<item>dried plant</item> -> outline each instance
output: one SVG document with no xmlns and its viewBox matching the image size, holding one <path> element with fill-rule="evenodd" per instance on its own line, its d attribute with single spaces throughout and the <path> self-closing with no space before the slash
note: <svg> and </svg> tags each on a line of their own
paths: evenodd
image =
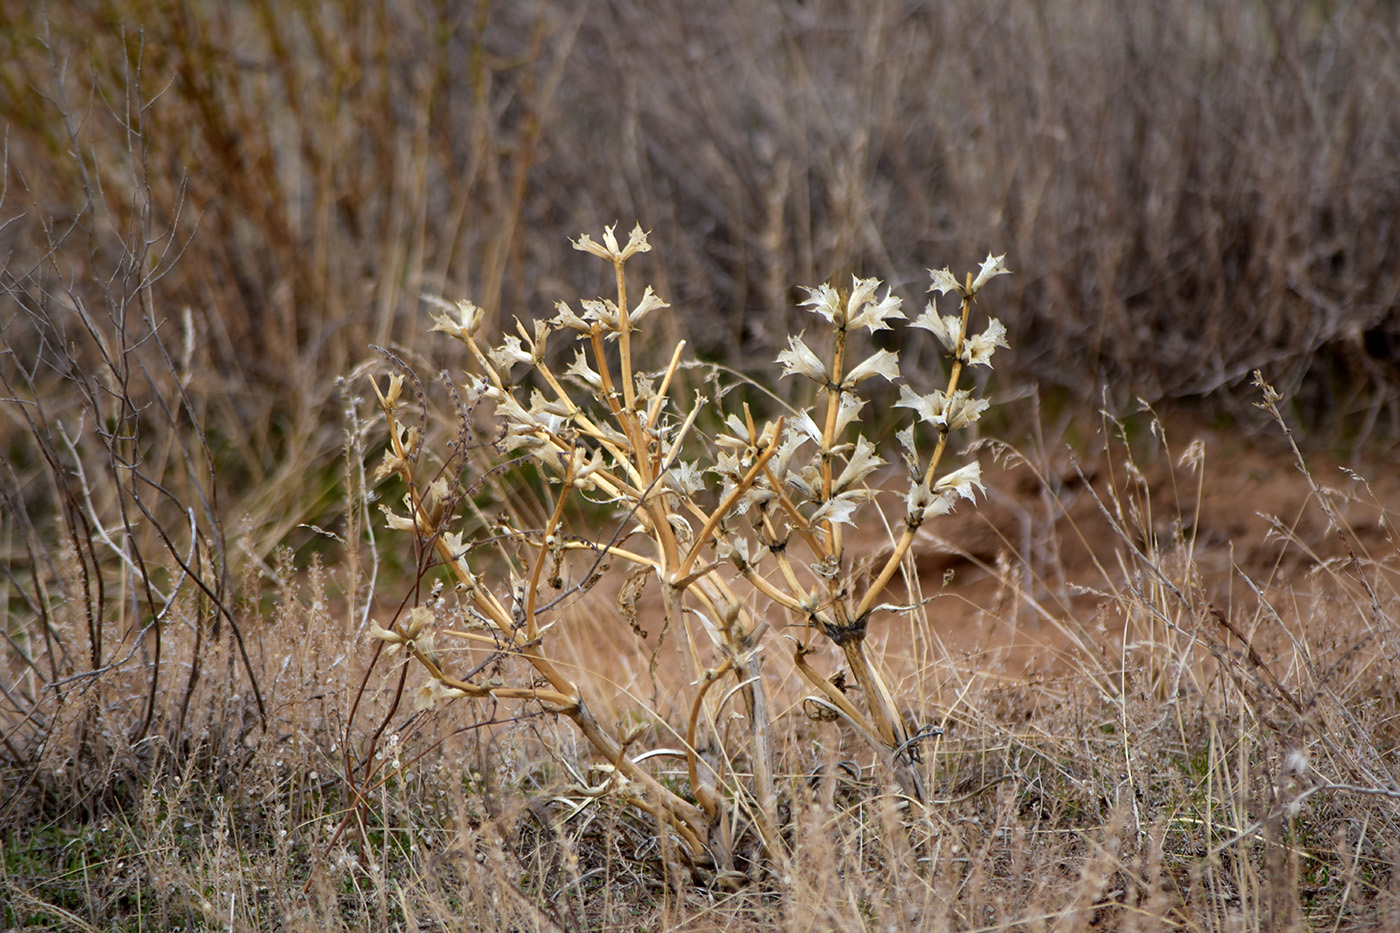
<svg viewBox="0 0 1400 933">
<path fill-rule="evenodd" d="M 414 534 L 416 547 L 455 582 L 456 608 L 442 598 L 411 608 L 405 620 L 371 630 L 384 646 L 417 660 L 430 676 L 415 700 L 421 708 L 448 697 L 532 702 L 572 719 L 604 764 L 605 780 L 585 793 L 613 793 L 650 813 L 668 829 L 683 863 L 733 871 L 739 846 L 772 853 L 779 842 L 772 739 L 775 716 L 764 671 L 765 653 L 783 653 L 814 691 L 806 708 L 845 721 L 878 753 L 886 772 L 911 799 L 925 797 L 916 765 L 921 734 L 910 727 L 865 637 L 873 618 L 919 608 L 890 602 L 890 588 L 920 527 L 982 488 L 978 462 L 945 470 L 950 434 L 977 421 L 989 404 L 960 386 L 967 366 L 988 366 L 1006 331 L 994 317 L 978 335 L 968 333 L 973 301 L 990 279 L 1008 271 L 997 256 L 960 282 L 946 269 L 932 273 L 932 291 L 958 299 L 958 313 L 941 316 L 934 300 L 908 325 L 932 332 L 951 358 L 946 387 L 923 395 L 901 381 L 897 352 L 859 347 L 858 333 L 885 330 L 905 318 L 901 300 L 874 279 L 855 279 L 846 294 L 827 284 L 809 291 L 804 306 L 834 332 L 826 356 L 796 334 L 776 360 L 783 376 L 799 375 L 817 384 L 817 406 L 760 422 L 749 408 L 724 411 L 724 397 L 679 399 L 672 393 L 686 346 L 680 341 L 659 373 L 641 369 L 642 323 L 669 306 L 649 287 L 631 304 L 625 264 L 651 246 L 639 226 L 622 247 L 609 227 L 600 244 L 585 234 L 573 246 L 612 264 L 617 299 L 558 304 L 554 318 L 521 324 L 494 349 L 478 341 L 484 314 L 469 300 L 436 317 L 434 329 L 462 341 L 472 361 L 458 434 L 436 468 L 424 462 L 424 426 L 403 419 L 405 378 L 423 388 L 411 371 L 396 373 L 375 390 L 389 427 L 389 446 L 376 476 L 405 484 L 404 512 L 386 511 L 389 527 Z M 648 728 L 640 722 L 617 734 L 598 721 L 581 688 L 550 652 L 557 612 L 571 596 L 596 584 L 606 573 L 631 579 L 639 572 L 659 582 L 666 630 L 682 634 L 692 689 L 687 722 L 677 726 L 690 779 L 684 791 L 665 785 L 648 771 L 633 748 Z M 502 458 L 524 457 L 549 478 L 554 502 L 544 527 L 518 527 L 509 516 L 494 516 L 477 540 L 462 533 L 462 505 L 472 501 L 458 479 L 474 431 L 470 415 L 479 399 L 492 403 L 499 428 L 493 447 Z M 890 510 L 867 480 L 885 464 L 882 441 L 857 430 L 866 401 L 861 390 L 876 377 L 901 385 L 898 403 L 916 417 L 895 435 L 909 475 L 896 542 L 873 575 L 858 576 L 843 543 L 843 527 Z M 729 749 L 714 726 L 721 683 L 743 697 L 747 747 Z M 580 500 L 612 510 L 612 533 L 577 533 L 565 519 Z M 838 647 L 861 698 L 809 660 L 823 640 Z M 527 661 L 529 674 L 517 681 L 485 676 L 506 655 Z M 575 343 L 572 365 L 557 373 L 548 341 L 561 338 Z M 722 427 L 709 437 L 695 425 L 710 405 Z M 492 571 L 477 554 L 487 543 L 506 559 Z M 449 656 L 437 646 L 442 638 L 477 650 Z M 565 587 L 563 570 L 581 559 L 578 582 Z"/>
</svg>

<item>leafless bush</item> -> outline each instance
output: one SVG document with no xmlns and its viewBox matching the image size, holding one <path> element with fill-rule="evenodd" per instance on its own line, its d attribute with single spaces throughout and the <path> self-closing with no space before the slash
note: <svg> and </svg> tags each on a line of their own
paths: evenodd
<svg viewBox="0 0 1400 933">
<path fill-rule="evenodd" d="M 3 457 L 5 648 L 0 666 L 0 730 L 8 775 L 5 811 L 27 806 L 26 796 L 69 798 L 94 808 L 121 779 L 148 775 L 155 761 L 180 761 L 191 749 L 190 719 L 208 727 L 211 710 L 190 702 L 218 672 L 206 667 L 225 639 L 244 675 L 226 680 L 230 692 L 250 691 L 247 703 L 217 703 L 226 719 L 192 741 L 222 746 L 240 739 L 267 715 L 233 608 L 235 596 L 217 467 L 200 410 L 187 390 L 195 375 L 190 320 L 176 330 L 158 296 L 158 284 L 178 257 L 192 231 L 179 214 L 163 220 L 152 203 L 145 138 L 148 93 L 137 74 L 129 74 L 124 97 L 87 108 L 72 102 L 64 62 L 54 53 L 48 88 L 71 159 L 59 164 L 74 174 L 85 199 L 72 217 L 46 217 L 27 190 L 8 189 L 0 210 L 34 212 L 39 251 L 28 265 L 17 250 L 0 273 L 6 316 L 0 328 L 0 367 L 8 448 Z M 122 176 L 98 170 L 84 144 L 83 121 L 124 123 L 130 139 Z"/>
</svg>

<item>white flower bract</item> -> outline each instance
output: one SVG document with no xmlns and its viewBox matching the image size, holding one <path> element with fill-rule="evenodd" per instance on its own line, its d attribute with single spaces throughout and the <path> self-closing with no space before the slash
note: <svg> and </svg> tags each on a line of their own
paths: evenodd
<svg viewBox="0 0 1400 933">
<path fill-rule="evenodd" d="M 982 333 L 965 341 L 961 358 L 970 365 L 983 365 L 991 367 L 991 357 L 996 347 L 1007 347 L 1005 327 L 995 318 L 991 318 L 987 327 Z"/>
<path fill-rule="evenodd" d="M 598 244 L 587 234 L 583 234 L 576 240 L 571 241 L 574 248 L 591 254 L 605 260 L 615 262 L 623 262 L 638 253 L 650 251 L 651 247 L 647 241 L 647 235 L 637 223 L 630 234 L 627 246 L 620 249 L 614 233 L 615 225 L 605 226 L 602 245 Z"/>
<path fill-rule="evenodd" d="M 825 318 L 840 330 L 854 330 L 862 327 L 870 331 L 889 329 L 888 320 L 904 318 L 901 308 L 902 300 L 888 291 L 884 299 L 876 300 L 876 292 L 883 283 L 878 279 L 853 277 L 852 290 L 844 304 L 838 292 L 829 284 L 806 289 L 810 297 L 800 305 Z"/>
<path fill-rule="evenodd" d="M 434 325 L 429 332 L 442 332 L 464 341 L 470 340 L 480 328 L 484 319 L 484 311 L 469 300 L 458 300 L 454 306 L 460 318 L 456 321 L 446 314 L 434 315 Z M 425 295 L 434 305 L 447 308 L 447 303 L 441 299 Z"/>
<path fill-rule="evenodd" d="M 951 400 L 941 389 L 927 395 L 919 395 L 906 385 L 901 385 L 900 399 L 893 406 L 915 409 L 920 419 L 937 427 L 941 430 L 955 430 L 969 425 L 977 421 L 981 414 L 989 405 L 988 401 L 972 398 L 969 390 L 956 390 Z"/>
<path fill-rule="evenodd" d="M 833 484 L 833 491 L 843 492 L 862 480 L 868 475 L 886 462 L 876 454 L 876 446 L 863 436 L 858 436 L 854 450 L 845 467 Z"/>
<path fill-rule="evenodd" d="M 534 359 L 532 354 L 524 348 L 519 337 L 512 335 L 508 335 L 503 338 L 503 342 L 501 346 L 490 351 L 489 356 L 492 363 L 498 373 L 505 375 L 515 365 L 521 363 L 532 363 Z"/>
<path fill-rule="evenodd" d="M 898 366 L 898 354 L 884 349 L 878 351 L 850 371 L 842 381 L 843 388 L 850 388 L 869 378 L 879 375 L 892 382 L 901 378 Z"/>
<path fill-rule="evenodd" d="M 972 284 L 970 294 L 975 295 L 992 278 L 998 275 L 1009 274 L 1011 270 L 1007 269 L 1004 263 L 1005 255 L 995 256 L 989 254 L 982 264 L 977 275 Z"/>
<path fill-rule="evenodd" d="M 934 334 L 946 350 L 951 353 L 955 350 L 962 333 L 962 321 L 959 315 L 940 316 L 933 303 L 929 303 L 923 313 L 913 322 L 911 326 L 927 330 Z"/>
<path fill-rule="evenodd" d="M 935 493 L 950 493 L 970 501 L 975 501 L 973 488 L 986 492 L 981 479 L 980 462 L 974 461 L 936 481 L 934 489 Z"/>
<path fill-rule="evenodd" d="M 636 324 L 654 310 L 669 308 L 671 306 L 655 294 L 651 286 L 646 286 L 643 295 L 636 307 L 629 312 L 629 322 Z"/>
<path fill-rule="evenodd" d="M 789 349 L 781 352 L 775 361 L 783 367 L 783 375 L 800 374 L 824 386 L 830 379 L 826 364 L 803 341 L 799 335 L 788 337 Z"/>
<path fill-rule="evenodd" d="M 951 291 L 960 294 L 964 291 L 961 285 L 946 265 L 942 270 L 928 270 L 933 281 L 928 291 L 937 291 L 941 294 L 946 294 Z"/>
</svg>

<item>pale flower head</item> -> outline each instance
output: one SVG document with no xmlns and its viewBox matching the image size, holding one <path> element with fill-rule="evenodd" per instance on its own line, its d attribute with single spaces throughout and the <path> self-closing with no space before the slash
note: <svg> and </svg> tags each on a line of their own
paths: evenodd
<svg viewBox="0 0 1400 933">
<path fill-rule="evenodd" d="M 404 515 L 394 512 L 386 506 L 381 505 L 381 510 L 385 516 L 387 526 L 392 530 L 416 532 L 419 527 L 412 514 Z"/>
<path fill-rule="evenodd" d="M 896 438 L 899 444 L 901 456 L 905 464 L 911 478 L 916 480 L 922 475 L 921 461 L 917 449 L 915 439 L 915 424 L 910 424 L 896 433 Z"/>
<path fill-rule="evenodd" d="M 885 461 L 877 455 L 875 445 L 862 435 L 857 437 L 855 447 L 851 454 L 845 467 L 833 483 L 833 490 L 843 492 L 861 481 L 878 467 L 884 465 Z"/>
<path fill-rule="evenodd" d="M 399 648 L 404 640 L 402 635 L 397 632 L 383 628 L 377 623 L 372 622 L 369 633 L 371 637 L 385 642 L 388 649 L 391 653 Z"/>
<path fill-rule="evenodd" d="M 991 367 L 991 357 L 996 347 L 1008 347 L 1005 337 L 1006 329 L 997 318 L 991 318 L 987 327 L 982 333 L 965 341 L 961 358 L 970 365 L 983 365 Z"/>
<path fill-rule="evenodd" d="M 472 588 L 476 587 L 477 581 L 475 575 L 471 572 L 467 559 L 467 547 L 460 532 L 444 532 L 442 538 L 444 545 L 451 556 L 450 561 L 457 574 L 458 582 Z"/>
<path fill-rule="evenodd" d="M 842 388 L 850 388 L 873 376 L 881 376 L 891 382 L 899 381 L 898 354 L 888 350 L 881 349 L 851 370 L 842 381 Z"/>
<path fill-rule="evenodd" d="M 890 329 L 887 320 L 892 319 L 905 319 L 901 308 L 902 300 L 888 291 L 883 299 L 877 300 L 875 292 L 882 283 L 877 279 L 864 279 L 854 278 L 852 294 L 848 301 L 845 325 L 846 329 L 866 328 L 870 333 L 879 330 Z"/>
<path fill-rule="evenodd" d="M 945 349 L 951 353 L 955 350 L 962 333 L 962 320 L 960 315 L 952 315 L 940 316 L 934 304 L 930 302 L 923 313 L 913 322 L 911 326 L 927 330 L 934 334 Z"/>
<path fill-rule="evenodd" d="M 943 477 L 936 482 L 934 488 L 934 493 L 947 493 L 975 502 L 974 488 L 986 492 L 981 479 L 980 464 L 977 460 Z"/>
<path fill-rule="evenodd" d="M 789 348 L 779 354 L 776 360 L 782 367 L 784 375 L 800 374 L 822 385 L 830 381 L 830 377 L 826 365 L 819 356 L 804 343 L 800 335 L 795 336 L 789 335 Z"/>
<path fill-rule="evenodd" d="M 825 283 L 816 288 L 803 288 L 808 294 L 808 299 L 800 303 L 800 307 L 804 307 L 834 323 L 844 316 L 844 311 L 841 305 L 839 294 L 830 284 Z"/>
<path fill-rule="evenodd" d="M 788 422 L 792 428 L 804 434 L 817 445 L 821 445 L 823 438 L 823 429 L 813 418 L 810 412 L 804 409 L 796 413 Z"/>
<path fill-rule="evenodd" d="M 770 461 L 770 467 L 774 475 L 780 479 L 786 476 L 791 468 L 794 457 L 798 449 L 807 444 L 810 438 L 804 433 L 794 430 L 790 425 L 785 428 L 783 437 L 777 452 Z"/>
<path fill-rule="evenodd" d="M 958 499 L 965 498 L 975 502 L 973 489 L 984 490 L 980 474 L 980 463 L 974 462 L 939 479 L 931 489 L 924 483 L 916 480 L 911 486 L 905 498 L 907 513 L 906 521 L 911 528 L 918 528 L 926 519 L 951 513 Z"/>
<path fill-rule="evenodd" d="M 575 361 L 565 370 L 564 375 L 578 379 L 585 384 L 596 393 L 602 393 L 602 383 L 600 374 L 591 367 L 587 357 L 583 350 L 579 348 L 576 352 Z"/>
<path fill-rule="evenodd" d="M 584 299 L 580 303 L 585 312 L 583 316 L 586 321 L 597 322 L 605 331 L 616 331 L 619 327 L 619 316 L 616 304 L 610 300 Z"/>
<path fill-rule="evenodd" d="M 434 325 L 429 332 L 442 332 L 464 341 L 470 340 L 479 330 L 484 320 L 484 311 L 469 300 L 460 300 L 450 307 L 442 299 L 429 296 L 424 297 L 436 306 L 456 311 L 459 319 L 454 321 L 448 314 L 433 315 Z"/>
<path fill-rule="evenodd" d="M 972 284 L 970 294 L 975 295 L 992 278 L 998 275 L 1009 274 L 1011 270 L 1007 269 L 1004 262 L 1005 254 L 998 256 L 993 256 L 989 254 L 982 264 L 977 275 Z"/>
<path fill-rule="evenodd" d="M 841 523 L 854 525 L 853 513 L 862 504 L 874 497 L 874 491 L 867 489 L 852 489 L 832 497 L 814 512 L 809 521 L 814 525 L 822 522 Z"/>
<path fill-rule="evenodd" d="M 602 448 L 594 448 L 591 452 L 581 446 L 573 448 L 571 463 L 569 470 L 570 481 L 573 487 L 583 490 L 595 488 L 599 478 L 596 474 L 605 467 Z"/>
<path fill-rule="evenodd" d="M 876 278 L 862 279 L 853 275 L 852 289 L 847 301 L 844 315 L 839 323 L 846 325 L 850 325 L 857 312 L 872 299 L 881 282 Z"/>
<path fill-rule="evenodd" d="M 389 386 L 387 392 L 381 392 L 377 380 L 370 379 L 382 408 L 386 410 L 392 410 L 396 405 L 401 395 L 405 376 L 401 374 L 392 374 L 389 380 Z"/>
<path fill-rule="evenodd" d="M 665 475 L 664 482 L 665 486 L 684 500 L 688 500 L 705 488 L 705 483 L 702 469 L 697 462 L 681 460 Z"/>
<path fill-rule="evenodd" d="M 503 342 L 501 346 L 490 351 L 489 356 L 493 366 L 499 374 L 506 375 L 515 364 L 535 362 L 533 354 L 523 346 L 520 338 L 514 335 L 508 335 L 503 338 Z"/>
<path fill-rule="evenodd" d="M 968 390 L 956 390 L 950 399 L 942 389 L 926 395 L 919 395 L 906 385 L 901 385 L 900 399 L 893 406 L 913 409 L 922 420 L 942 430 L 956 430 L 975 422 L 989 405 L 985 400 L 975 399 Z"/>
<path fill-rule="evenodd" d="M 602 244 L 593 241 L 588 234 L 581 235 L 577 240 L 571 241 L 574 248 L 591 254 L 610 262 L 624 262 L 637 253 L 649 251 L 651 248 L 647 240 L 647 235 L 637 223 L 630 234 L 627 245 L 620 249 L 614 233 L 615 225 L 605 227 Z"/>
<path fill-rule="evenodd" d="M 842 394 L 839 402 L 833 437 L 838 438 L 843 437 L 848 426 L 854 421 L 860 421 L 859 415 L 867 401 L 854 393 L 847 392 Z"/>
<path fill-rule="evenodd" d="M 591 325 L 574 313 L 567 303 L 559 300 L 556 304 L 556 317 L 552 319 L 552 323 L 557 327 L 565 328 L 587 334 L 591 329 Z"/>
<path fill-rule="evenodd" d="M 410 641 L 418 638 L 428 623 L 432 622 L 434 617 L 432 610 L 424 606 L 417 606 L 411 609 L 409 623 L 405 632 L 405 637 Z"/>
<path fill-rule="evenodd" d="M 431 709 L 441 700 L 468 696 L 465 692 L 460 689 L 448 686 L 437 679 L 433 679 L 414 691 L 413 707 L 416 712 Z"/>
<path fill-rule="evenodd" d="M 383 461 L 374 473 L 374 481 L 378 482 L 388 476 L 398 474 L 404 471 L 408 465 L 407 461 L 395 453 L 393 449 L 389 448 L 384 451 L 384 457 Z"/>
<path fill-rule="evenodd" d="M 629 322 L 636 323 L 654 310 L 669 308 L 671 306 L 655 294 L 652 288 L 648 285 L 645 289 L 642 297 L 635 308 L 629 312 Z"/>
<path fill-rule="evenodd" d="M 948 514 L 952 509 L 952 498 L 942 493 L 936 494 L 920 481 L 912 484 L 905 498 L 907 514 L 906 521 L 911 528 L 917 528 L 928 518 Z"/>
<path fill-rule="evenodd" d="M 947 266 L 940 270 L 928 270 L 933 281 L 928 291 L 935 291 L 945 295 L 951 291 L 960 295 L 963 293 L 963 287 Z"/>
<path fill-rule="evenodd" d="M 800 305 L 832 322 L 839 330 L 852 330 L 863 327 L 870 331 L 889 329 L 887 319 L 904 318 L 901 308 L 902 300 L 888 291 L 883 299 L 877 299 L 876 292 L 883 282 L 874 278 L 864 279 L 853 277 L 852 290 L 845 302 L 841 301 L 839 294 L 830 284 L 824 284 L 814 289 L 806 289 L 810 297 Z"/>
</svg>

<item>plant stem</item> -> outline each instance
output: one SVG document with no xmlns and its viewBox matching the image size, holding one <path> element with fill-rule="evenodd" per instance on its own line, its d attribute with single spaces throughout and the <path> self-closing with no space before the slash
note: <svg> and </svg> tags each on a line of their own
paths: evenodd
<svg viewBox="0 0 1400 933">
<path fill-rule="evenodd" d="M 918 527 L 907 524 L 893 551 L 853 612 L 856 619 L 860 619 L 869 613 L 899 567 L 913 542 Z M 961 303 L 961 323 L 959 337 L 953 352 L 953 360 L 946 395 L 950 405 L 955 395 L 963 366 L 961 357 L 968 327 L 972 298 L 964 297 Z M 939 431 L 939 438 L 923 477 L 923 483 L 931 488 L 939 465 L 947 446 L 948 432 L 946 428 Z"/>
</svg>

